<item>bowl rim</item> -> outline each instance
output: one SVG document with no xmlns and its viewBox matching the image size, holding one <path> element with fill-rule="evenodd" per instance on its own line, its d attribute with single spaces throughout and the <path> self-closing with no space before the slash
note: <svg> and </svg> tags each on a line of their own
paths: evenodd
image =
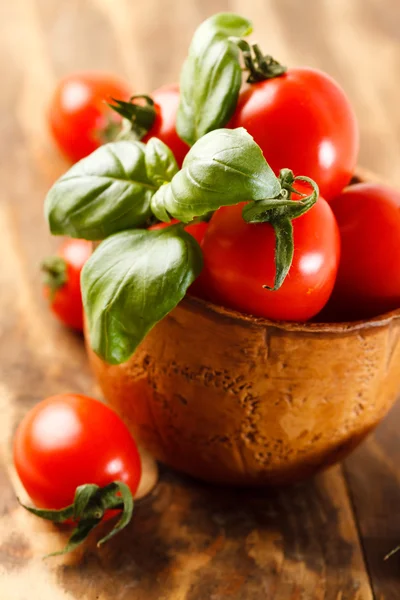
<svg viewBox="0 0 400 600">
<path fill-rule="evenodd" d="M 192 312 L 200 313 L 214 319 L 222 319 L 228 321 L 232 324 L 243 327 L 264 329 L 269 328 L 273 328 L 290 332 L 301 332 L 310 334 L 315 333 L 323 333 L 340 334 L 386 326 L 400 318 L 400 308 L 394 310 L 368 319 L 354 321 L 332 322 L 302 322 L 280 321 L 257 317 L 215 304 L 209 301 L 187 294 L 180 303 L 179 306 Z"/>
</svg>

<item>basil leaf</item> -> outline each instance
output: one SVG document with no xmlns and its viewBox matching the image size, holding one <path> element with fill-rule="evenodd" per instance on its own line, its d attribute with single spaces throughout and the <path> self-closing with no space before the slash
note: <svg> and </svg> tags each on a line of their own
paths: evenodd
<svg viewBox="0 0 400 600">
<path fill-rule="evenodd" d="M 167 145 L 157 138 L 151 138 L 146 145 L 145 152 L 145 160 L 148 179 L 158 187 L 167 182 L 170 182 L 179 169 L 173 153 Z"/>
<path fill-rule="evenodd" d="M 102 146 L 90 155 L 77 163 L 53 185 L 48 194 L 45 203 L 45 214 L 53 235 L 67 235 L 92 240 L 99 240 L 121 230 L 143 225 L 150 214 L 150 200 L 157 187 L 148 177 L 146 172 L 144 144 L 140 142 L 119 141 Z"/>
<path fill-rule="evenodd" d="M 192 236 L 183 229 L 182 225 L 178 224 L 159 230 L 133 230 L 115 234 L 101 243 L 87 262 L 82 272 L 81 283 L 84 306 L 88 321 L 91 346 L 100 357 L 111 364 L 119 364 L 126 361 L 152 327 L 175 307 L 185 295 L 187 289 L 201 271 L 202 265 L 202 254 L 199 246 Z"/>
<path fill-rule="evenodd" d="M 272 198 L 278 195 L 281 189 L 279 181 L 265 160 L 261 150 L 244 128 L 216 130 L 205 135 L 191 148 L 184 161 L 182 169 L 176 174 L 170 183 L 162 186 L 152 198 L 152 211 L 160 220 L 166 220 L 165 215 L 173 217 L 183 222 L 189 222 L 195 217 L 199 217 L 224 205 L 233 205 L 243 201 Z"/>
<path fill-rule="evenodd" d="M 177 131 L 179 136 L 191 146 L 207 132 L 224 126 L 229 120 L 235 110 L 242 80 L 242 75 L 237 44 L 229 40 L 230 36 L 241 37 L 251 33 L 252 27 L 251 22 L 238 15 L 231 13 L 218 13 L 205 21 L 197 28 L 191 43 L 188 56 L 182 68 L 180 82 L 180 103 L 177 115 Z"/>
</svg>

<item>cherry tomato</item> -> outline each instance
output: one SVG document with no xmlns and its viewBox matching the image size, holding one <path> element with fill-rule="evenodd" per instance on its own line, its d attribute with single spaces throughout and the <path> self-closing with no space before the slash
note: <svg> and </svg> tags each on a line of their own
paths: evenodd
<svg viewBox="0 0 400 600">
<path fill-rule="evenodd" d="M 326 303 L 332 291 L 338 266 L 340 251 L 340 242 L 337 224 L 328 203 L 321 196 L 312 208 L 302 216 L 293 220 L 294 240 L 294 256 L 290 270 L 281 288 L 275 292 L 265 289 L 262 285 L 273 286 L 275 274 L 275 235 L 273 227 L 269 223 L 249 224 L 242 219 L 243 203 L 235 206 L 219 208 L 212 217 L 202 244 L 204 267 L 198 281 L 205 297 L 214 302 L 254 316 L 280 320 L 299 321 L 306 321 L 319 312 Z"/>
<path fill-rule="evenodd" d="M 80 283 L 80 277 L 81 271 L 85 263 L 92 253 L 92 245 L 89 241 L 77 239 L 69 239 L 62 244 L 58 252 L 57 256 L 50 257 L 44 260 L 42 264 L 42 270 L 46 273 L 44 289 L 44 294 L 49 300 L 52 311 L 63 323 L 72 328 L 81 331 L 83 327 L 83 310 Z"/>
<path fill-rule="evenodd" d="M 208 223 L 204 221 L 200 221 L 195 223 L 190 224 L 185 227 L 185 230 L 193 236 L 199 244 L 201 244 L 208 226 Z M 149 230 L 155 230 L 162 229 L 166 227 L 179 222 L 177 219 L 172 219 L 170 223 L 159 223 L 150 227 Z"/>
<path fill-rule="evenodd" d="M 103 486 L 115 481 L 121 481 L 127 485 L 134 495 L 138 486 L 141 474 L 140 459 L 136 445 L 127 428 L 115 412 L 100 402 L 92 398 L 77 394 L 61 394 L 49 398 L 36 405 L 23 419 L 18 428 L 14 440 L 14 463 L 18 474 L 25 489 L 36 506 L 41 508 L 60 509 L 72 503 L 75 491 L 78 486 L 90 483 Z"/>
<path fill-rule="evenodd" d="M 113 123 L 117 128 L 122 119 L 106 103 L 113 98 L 128 100 L 131 94 L 129 85 L 111 74 L 99 72 L 82 72 L 68 75 L 59 82 L 51 102 L 48 115 L 50 128 L 54 138 L 60 149 L 71 161 L 77 161 L 91 153 L 106 141 L 108 128 L 112 128 Z"/>
<path fill-rule="evenodd" d="M 350 103 L 343 91 L 333 79 L 320 71 L 309 68 L 291 68 L 282 76 L 248 85 L 240 95 L 237 108 L 229 126 L 234 128 L 243 126 L 250 133 L 261 148 L 266 159 L 276 174 L 289 165 L 296 175 L 307 175 L 317 182 L 322 196 L 328 200 L 337 195 L 350 180 L 356 164 L 359 144 L 359 137 L 356 119 Z"/>
<path fill-rule="evenodd" d="M 148 133 L 141 139 L 145 143 L 152 137 L 156 137 L 162 140 L 173 152 L 180 168 L 185 157 L 189 150 L 189 146 L 179 137 L 176 131 L 176 116 L 179 104 L 179 88 L 177 84 L 166 85 L 154 91 L 151 96 L 155 104 L 156 114 L 155 122 Z"/>
<path fill-rule="evenodd" d="M 400 193 L 384 185 L 372 183 L 361 183 L 349 187 L 333 200 L 331 205 L 339 226 L 342 246 L 342 254 L 337 279 L 329 306 L 335 314 L 343 318 L 354 319 L 374 316 L 400 307 Z"/>
</svg>

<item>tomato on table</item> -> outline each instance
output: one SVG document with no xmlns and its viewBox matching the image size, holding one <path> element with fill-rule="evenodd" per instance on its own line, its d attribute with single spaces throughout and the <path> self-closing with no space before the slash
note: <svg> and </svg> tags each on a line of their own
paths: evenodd
<svg viewBox="0 0 400 600">
<path fill-rule="evenodd" d="M 51 309 L 58 319 L 71 328 L 81 331 L 83 327 L 83 309 L 80 282 L 80 276 L 82 268 L 92 253 L 92 243 L 86 240 L 76 239 L 68 239 L 60 246 L 57 256 L 48 257 L 42 263 L 42 270 L 45 274 L 44 294 L 48 298 Z"/>
<path fill-rule="evenodd" d="M 267 161 L 276 174 L 288 164 L 295 174 L 307 175 L 318 184 L 321 194 L 327 201 L 338 194 L 351 179 L 357 160 L 359 144 L 358 128 L 354 112 L 348 99 L 343 91 L 331 77 L 316 69 L 301 67 L 288 69 L 285 73 L 271 78 L 247 84 L 240 95 L 237 107 L 229 127 L 244 127 L 253 137 L 262 150 Z"/>
<path fill-rule="evenodd" d="M 204 267 L 198 281 L 204 297 L 218 304 L 255 316 L 278 320 L 305 321 L 311 318 L 321 310 L 328 300 L 333 288 L 339 261 L 340 243 L 338 228 L 329 205 L 321 196 L 308 212 L 293 220 L 294 254 L 289 272 L 281 287 L 275 291 L 265 289 L 265 285 L 273 288 L 275 275 L 275 234 L 273 226 L 269 223 L 246 224 L 242 216 L 243 203 L 233 206 L 220 208 L 212 217 L 202 244 Z"/>
<path fill-rule="evenodd" d="M 330 313 L 343 319 L 359 319 L 378 315 L 400 307 L 400 193 L 384 185 L 376 183 L 361 183 L 350 186 L 332 201 L 331 205 L 339 226 L 341 239 L 342 253 L 337 279 L 329 306 Z"/>
<path fill-rule="evenodd" d="M 110 130 L 120 130 L 121 118 L 107 104 L 112 98 L 129 99 L 131 92 L 130 87 L 127 83 L 108 73 L 98 72 L 80 72 L 67 75 L 58 84 L 50 104 L 48 115 L 49 123 L 52 134 L 57 144 L 66 157 L 75 162 L 91 153 L 106 141 L 109 141 Z"/>
<path fill-rule="evenodd" d="M 136 445 L 127 428 L 115 412 L 102 403 L 92 398 L 78 394 L 61 394 L 46 399 L 39 403 L 27 414 L 18 427 L 14 440 L 14 461 L 17 472 L 25 489 L 37 507 L 52 509 L 60 509 L 72 503 L 76 488 L 81 485 L 90 483 L 103 486 L 117 480 L 127 484 L 133 496 L 137 489 L 141 474 L 141 462 Z"/>
</svg>

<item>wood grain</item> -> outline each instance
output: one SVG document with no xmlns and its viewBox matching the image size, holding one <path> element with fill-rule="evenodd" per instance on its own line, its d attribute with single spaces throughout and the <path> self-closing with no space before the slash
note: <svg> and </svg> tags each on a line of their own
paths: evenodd
<svg viewBox="0 0 400 600">
<path fill-rule="evenodd" d="M 344 86 L 354 104 L 361 126 L 360 163 L 394 182 L 400 159 L 399 65 L 400 3 L 396 0 L 269 0 L 147 0 L 141 3 L 130 0 L 3 0 L 0 4 L 0 178 L 3 186 L 0 201 L 0 592 L 0 600 L 143 600 L 270 600 L 370 600 L 395 600 L 400 597 L 399 556 L 384 563 L 381 557 L 400 541 L 400 506 L 398 425 L 400 408 L 396 408 L 378 431 L 346 464 L 347 481 L 340 466 L 298 487 L 267 492 L 227 491 L 201 485 L 166 471 L 152 496 L 138 503 L 136 519 L 118 539 L 98 553 L 93 541 L 70 558 L 42 562 L 41 555 L 62 546 L 66 534 L 34 519 L 17 506 L 13 487 L 21 492 L 9 459 L 14 428 L 26 410 L 42 397 L 66 390 L 96 394 L 80 337 L 64 330 L 53 321 L 42 300 L 37 265 L 58 243 L 49 237 L 41 212 L 45 191 L 66 166 L 51 144 L 46 130 L 45 109 L 56 79 L 72 70 L 90 68 L 109 69 L 131 80 L 133 91 L 148 91 L 167 81 L 176 80 L 194 28 L 203 18 L 219 10 L 240 11 L 255 21 L 258 42 L 288 64 L 307 64 L 327 70 Z M 369 573 L 363 558 L 364 547 Z"/>
</svg>

